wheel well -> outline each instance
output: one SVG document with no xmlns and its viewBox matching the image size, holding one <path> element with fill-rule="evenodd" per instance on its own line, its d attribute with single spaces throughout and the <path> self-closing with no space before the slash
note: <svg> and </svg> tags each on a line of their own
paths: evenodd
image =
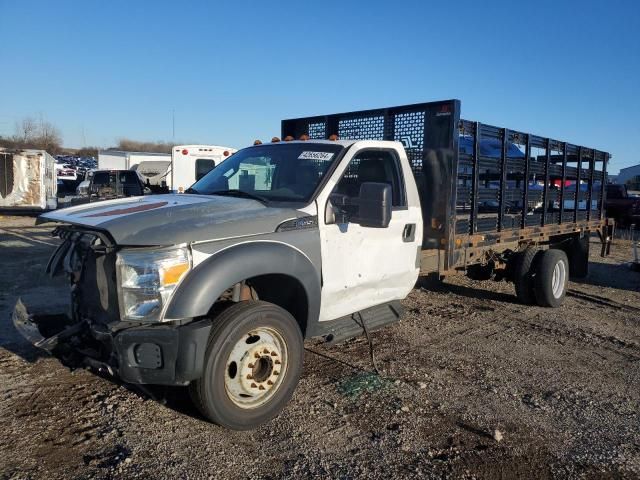
<svg viewBox="0 0 640 480">
<path fill-rule="evenodd" d="M 257 294 L 257 299 L 274 304 L 286 310 L 295 318 L 301 329 L 303 337 L 306 333 L 308 322 L 308 301 L 306 292 L 301 282 L 295 278 L 285 274 L 266 274 L 246 279 L 243 283 Z M 224 304 L 229 306 L 234 286 L 230 286 L 216 301 L 209 313 L 217 311 L 216 306 L 224 308 Z M 247 299 L 251 297 L 255 298 L 253 293 L 249 293 Z"/>
<path fill-rule="evenodd" d="M 283 274 L 267 274 L 248 279 L 247 283 L 254 288 L 260 300 L 266 301 L 275 304 L 288 311 L 296 320 L 300 326 L 303 335 L 306 334 L 308 315 L 308 301 L 306 292 L 302 284 L 296 278 Z"/>
</svg>

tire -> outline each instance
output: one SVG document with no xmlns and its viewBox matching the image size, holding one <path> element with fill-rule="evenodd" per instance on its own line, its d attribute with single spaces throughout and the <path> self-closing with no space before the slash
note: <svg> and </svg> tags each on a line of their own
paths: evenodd
<svg viewBox="0 0 640 480">
<path fill-rule="evenodd" d="M 536 247 L 529 247 L 522 252 L 517 253 L 514 261 L 512 273 L 516 295 L 519 301 L 526 305 L 532 305 L 536 303 L 536 299 L 534 291 L 534 283 L 533 278 L 535 271 L 535 258 L 539 251 Z"/>
<path fill-rule="evenodd" d="M 557 249 L 550 249 L 541 253 L 540 257 L 537 261 L 537 268 L 535 278 L 535 295 L 538 305 L 546 307 L 551 307 L 556 308 L 561 306 L 566 295 L 567 288 L 570 271 L 568 257 L 564 251 Z"/>
<path fill-rule="evenodd" d="M 192 382 L 189 386 L 191 397 L 196 407 L 207 419 L 224 427 L 236 430 L 252 429 L 270 420 L 279 414 L 290 400 L 298 382 L 302 368 L 304 355 L 303 340 L 299 325 L 287 311 L 273 304 L 261 301 L 244 301 L 228 307 L 215 319 L 206 350 L 202 377 Z"/>
</svg>

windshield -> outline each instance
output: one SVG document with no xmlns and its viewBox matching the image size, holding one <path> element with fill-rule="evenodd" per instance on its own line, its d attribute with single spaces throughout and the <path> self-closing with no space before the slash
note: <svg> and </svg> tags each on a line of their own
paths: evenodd
<svg viewBox="0 0 640 480">
<path fill-rule="evenodd" d="M 338 144 L 326 144 L 306 142 L 263 145 L 240 150 L 224 161 L 192 186 L 186 193 L 232 195 L 252 197 L 267 202 L 308 202 L 322 179 L 344 147 Z"/>
</svg>

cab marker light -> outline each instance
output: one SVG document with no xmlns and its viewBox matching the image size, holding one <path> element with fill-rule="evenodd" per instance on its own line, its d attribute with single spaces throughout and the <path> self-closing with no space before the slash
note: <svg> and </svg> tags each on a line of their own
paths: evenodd
<svg viewBox="0 0 640 480">
<path fill-rule="evenodd" d="M 329 140 L 332 141 L 337 141 L 339 137 L 337 136 L 339 135 L 333 134 L 329 136 Z"/>
<path fill-rule="evenodd" d="M 305 141 L 309 140 L 309 136 L 306 134 L 304 134 L 300 136 L 299 140 L 304 141 Z"/>
<path fill-rule="evenodd" d="M 287 135 L 284 139 L 285 142 L 293 141 L 294 139 L 294 137 L 293 137 L 289 135 L 288 137 Z"/>
<path fill-rule="evenodd" d="M 271 141 L 272 143 L 276 143 L 280 142 L 280 138 L 276 136 L 274 136 Z"/>
<path fill-rule="evenodd" d="M 256 139 L 253 144 L 254 146 L 257 145 L 261 145 L 262 143 L 262 141 L 258 139 Z"/>
</svg>

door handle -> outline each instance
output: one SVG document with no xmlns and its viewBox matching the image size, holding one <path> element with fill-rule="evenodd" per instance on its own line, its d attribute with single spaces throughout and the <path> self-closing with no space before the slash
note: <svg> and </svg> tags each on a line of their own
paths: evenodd
<svg viewBox="0 0 640 480">
<path fill-rule="evenodd" d="M 413 242 L 415 239 L 416 224 L 414 223 L 410 223 L 405 225 L 402 236 L 403 242 Z"/>
</svg>

